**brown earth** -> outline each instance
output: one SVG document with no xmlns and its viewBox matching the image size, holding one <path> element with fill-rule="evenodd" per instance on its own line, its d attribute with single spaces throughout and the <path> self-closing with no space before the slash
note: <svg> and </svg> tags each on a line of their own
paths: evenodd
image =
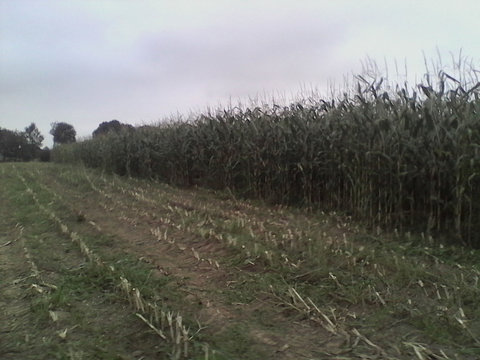
<svg viewBox="0 0 480 360">
<path fill-rule="evenodd" d="M 53 226 L 40 217 L 40 213 L 34 210 L 29 213 L 18 213 L 5 192 L 0 193 L 0 358 L 5 360 L 30 359 L 120 359 L 124 360 L 164 358 L 166 351 L 158 338 L 135 317 L 127 303 L 118 300 L 113 294 L 116 290 L 107 288 L 103 289 L 91 288 L 89 284 L 85 284 L 88 288 L 88 294 L 75 294 L 75 289 L 71 289 L 69 281 L 88 281 L 85 272 L 88 268 L 85 259 L 68 238 L 59 235 Z"/>
<path fill-rule="evenodd" d="M 224 331 L 237 327 L 248 333 L 253 349 L 272 359 L 314 359 L 327 358 L 325 352 L 338 352 L 345 339 L 334 337 L 315 322 L 298 319 L 289 315 L 284 306 L 273 306 L 273 297 L 266 293 L 253 294 L 255 300 L 245 303 L 228 297 L 229 287 L 237 282 L 241 274 L 272 271 L 260 265 L 231 266 L 221 260 L 237 254 L 218 240 L 206 239 L 184 228 L 179 229 L 182 219 L 168 211 L 163 204 L 157 203 L 154 197 L 145 198 L 124 194 L 113 186 L 97 183 L 94 187 L 102 187 L 103 194 L 94 191 L 84 192 L 57 175 L 36 179 L 52 192 L 56 193 L 64 204 L 68 203 L 72 214 L 82 214 L 86 221 L 76 222 L 71 220 L 74 231 L 94 236 L 100 231 L 114 239 L 108 251 L 131 254 L 153 265 L 158 269 L 157 276 L 172 275 L 181 280 L 181 289 L 185 294 L 184 300 L 191 303 L 191 308 L 197 309 L 194 315 L 210 336 L 221 338 Z M 167 204 L 186 211 L 202 211 L 213 217 L 230 219 L 234 216 L 250 217 L 273 223 L 281 231 L 296 225 L 280 211 L 262 209 L 248 204 L 215 198 L 208 194 L 208 202 L 202 199 L 208 191 L 200 192 L 197 202 L 195 192 L 171 189 L 172 193 L 164 195 L 169 199 Z M 159 241 L 150 231 L 158 227 L 161 233 L 167 232 L 167 241 Z M 194 250 L 203 259 L 218 259 L 220 269 L 206 261 L 200 261 L 195 257 Z M 268 325 L 259 323 L 255 316 L 260 313 L 267 313 Z M 294 220 L 304 226 L 308 218 Z M 170 219 L 171 223 L 167 224 L 161 219 Z"/>
</svg>

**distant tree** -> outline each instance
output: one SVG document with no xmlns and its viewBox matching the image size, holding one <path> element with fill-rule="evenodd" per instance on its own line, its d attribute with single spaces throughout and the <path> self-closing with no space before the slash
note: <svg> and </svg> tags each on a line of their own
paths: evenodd
<svg viewBox="0 0 480 360">
<path fill-rule="evenodd" d="M 43 135 L 40 132 L 35 123 L 31 123 L 30 125 L 26 127 L 23 133 L 21 133 L 25 139 L 26 143 L 23 147 L 23 160 L 29 160 L 35 158 L 39 158 L 40 156 L 41 146 L 44 139 Z"/>
<path fill-rule="evenodd" d="M 45 147 L 39 151 L 39 157 L 40 161 L 45 162 L 51 161 L 50 160 L 50 149 L 47 147 Z"/>
<path fill-rule="evenodd" d="M 18 132 L 0 128 L 0 159 L 3 161 L 27 161 L 33 159 L 35 155 L 34 151 L 32 151 L 32 146 L 28 144 L 26 139 L 23 133 Z"/>
<path fill-rule="evenodd" d="M 51 124 L 52 128 L 51 127 L 50 133 L 53 137 L 54 145 L 59 144 L 64 144 L 76 142 L 76 132 L 73 126 L 69 124 L 62 122 L 56 122 Z"/>
<path fill-rule="evenodd" d="M 40 132 L 35 123 L 31 123 L 30 125 L 26 127 L 24 131 L 24 135 L 27 141 L 27 143 L 37 147 L 37 148 L 41 148 L 42 143 L 44 139 L 43 135 Z"/>
<path fill-rule="evenodd" d="M 93 131 L 92 135 L 94 138 L 98 136 L 104 135 L 110 132 L 119 132 L 123 129 L 133 129 L 133 126 L 128 124 L 124 124 L 120 122 L 117 120 L 112 120 L 108 122 L 103 122 L 99 125 L 97 129 Z"/>
</svg>

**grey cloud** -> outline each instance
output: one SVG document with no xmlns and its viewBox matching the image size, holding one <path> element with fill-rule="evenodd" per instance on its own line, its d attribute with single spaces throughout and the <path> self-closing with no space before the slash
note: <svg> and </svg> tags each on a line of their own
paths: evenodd
<svg viewBox="0 0 480 360">
<path fill-rule="evenodd" d="M 179 80 L 192 79 L 199 81 L 217 82 L 246 81 L 256 84 L 274 82 L 280 78 L 305 80 L 315 74 L 315 67 L 320 68 L 323 60 L 334 53 L 342 36 L 342 29 L 335 23 L 320 23 L 315 19 L 305 19 L 300 23 L 291 22 L 284 24 L 272 21 L 235 23 L 227 27 L 204 27 L 188 33 L 157 34 L 143 41 L 142 48 L 146 63 L 153 67 L 158 67 L 166 76 L 179 77 Z"/>
<path fill-rule="evenodd" d="M 422 46 L 448 46 L 445 51 L 456 51 L 450 44 L 466 44 L 466 55 L 480 57 L 475 46 L 476 21 L 473 9 L 477 2 L 469 2 L 468 12 L 456 5 L 445 7 L 437 2 L 425 1 L 425 5 L 406 1 L 392 3 L 383 1 L 357 2 L 267 0 L 249 1 L 148 1 L 136 2 L 116 0 L 75 1 L 45 0 L 0 0 L 0 126 L 23 128 L 33 121 L 40 123 L 42 132 L 47 135 L 51 121 L 64 121 L 73 123 L 81 136 L 90 134 L 100 122 L 116 118 L 125 122 L 155 121 L 177 110 L 183 113 L 240 97 L 255 97 L 261 93 L 294 92 L 303 85 L 322 86 L 331 78 L 341 83 L 343 75 L 352 71 L 364 56 L 371 55 L 383 63 L 383 56 L 401 56 L 400 61 L 421 55 Z"/>
</svg>

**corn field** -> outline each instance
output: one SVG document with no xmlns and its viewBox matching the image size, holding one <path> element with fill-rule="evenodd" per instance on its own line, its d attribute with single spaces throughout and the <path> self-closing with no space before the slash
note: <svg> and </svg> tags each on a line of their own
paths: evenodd
<svg viewBox="0 0 480 360">
<path fill-rule="evenodd" d="M 153 178 L 180 186 L 196 185 L 216 189 L 228 189 L 239 196 L 264 199 L 268 202 L 340 210 L 371 225 L 391 230 L 424 232 L 426 236 L 439 236 L 469 246 L 480 247 L 480 82 L 474 81 L 468 86 L 441 71 L 435 83 L 429 78 L 415 89 L 409 89 L 405 86 L 385 86 L 381 80 L 358 77 L 357 87 L 340 96 L 325 100 L 305 100 L 287 106 L 265 105 L 242 109 L 232 108 L 200 115 L 192 121 L 173 121 L 155 126 L 146 126 L 77 143 L 55 147 L 51 157 L 57 162 L 80 163 L 123 175 Z"/>
</svg>

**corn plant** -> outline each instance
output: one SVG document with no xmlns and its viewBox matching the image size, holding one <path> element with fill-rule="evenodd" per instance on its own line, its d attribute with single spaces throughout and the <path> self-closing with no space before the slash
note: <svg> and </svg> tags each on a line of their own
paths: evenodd
<svg viewBox="0 0 480 360">
<path fill-rule="evenodd" d="M 307 99 L 287 106 L 267 105 L 209 111 L 189 121 L 173 121 L 155 126 L 146 126 L 55 148 L 52 154 L 54 161 L 80 163 L 122 175 L 150 178 L 180 186 L 201 186 L 216 189 L 227 189 L 240 196 L 263 199 L 272 203 L 320 207 L 327 210 L 339 210 L 364 220 L 373 227 L 379 226 L 390 230 L 423 232 L 428 235 L 446 234 L 460 243 L 480 247 L 480 206 L 476 200 L 480 197 L 480 98 L 480 83 L 473 72 L 469 82 L 460 76 L 459 80 L 440 70 L 435 80 L 427 75 L 424 82 L 416 87 L 386 85 L 382 78 L 370 79 L 359 75 L 356 87 L 339 96 L 329 99 Z"/>
</svg>

